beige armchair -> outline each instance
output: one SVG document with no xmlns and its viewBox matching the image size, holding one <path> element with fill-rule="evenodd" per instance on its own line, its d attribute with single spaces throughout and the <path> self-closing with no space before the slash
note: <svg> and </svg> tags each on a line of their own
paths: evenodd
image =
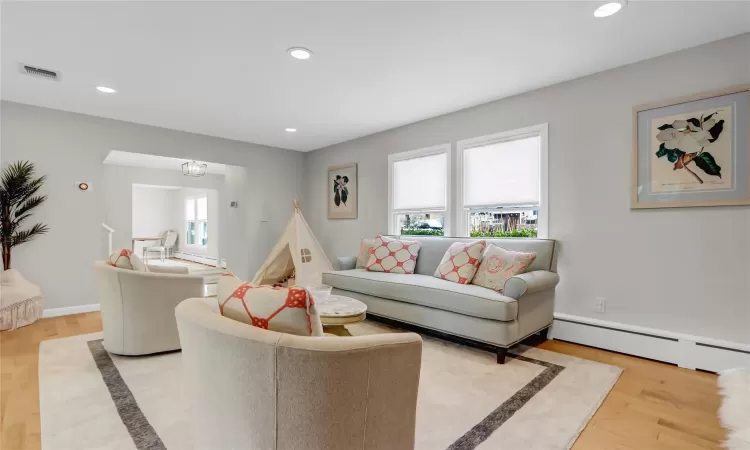
<svg viewBox="0 0 750 450">
<path fill-rule="evenodd" d="M 416 404 L 421 361 L 422 338 L 412 333 L 398 333 L 351 337 L 306 337 L 284 334 L 257 328 L 226 318 L 216 313 L 207 299 L 192 298 L 184 301 L 175 310 L 183 352 L 182 356 L 191 403 L 193 443 L 195 449 L 349 450 L 353 449 L 386 450 L 414 449 Z"/>
<path fill-rule="evenodd" d="M 175 320 L 174 309 L 183 299 L 203 296 L 204 284 L 203 277 L 180 274 L 152 273 L 116 268 L 102 261 L 97 261 L 94 266 L 103 326 L 103 345 L 109 352 L 122 355 L 140 355 L 180 349 L 180 343 Z"/>
</svg>

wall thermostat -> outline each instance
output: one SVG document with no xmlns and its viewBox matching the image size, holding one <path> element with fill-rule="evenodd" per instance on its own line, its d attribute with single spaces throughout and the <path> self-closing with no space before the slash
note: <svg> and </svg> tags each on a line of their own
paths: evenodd
<svg viewBox="0 0 750 450">
<path fill-rule="evenodd" d="M 78 182 L 77 185 L 78 189 L 82 191 L 86 191 L 90 189 L 90 187 L 89 183 L 83 182 Z"/>
</svg>

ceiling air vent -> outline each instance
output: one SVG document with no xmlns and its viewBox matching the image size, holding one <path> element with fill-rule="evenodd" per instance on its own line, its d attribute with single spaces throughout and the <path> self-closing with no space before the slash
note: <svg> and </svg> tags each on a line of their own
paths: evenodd
<svg viewBox="0 0 750 450">
<path fill-rule="evenodd" d="M 59 81 L 59 74 L 54 71 L 28 65 L 21 64 L 20 67 L 22 73 L 32 76 L 46 79 L 55 81 Z"/>
</svg>

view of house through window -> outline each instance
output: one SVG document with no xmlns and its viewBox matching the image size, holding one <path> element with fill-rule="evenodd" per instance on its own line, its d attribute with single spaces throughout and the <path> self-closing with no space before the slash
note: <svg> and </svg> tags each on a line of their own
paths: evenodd
<svg viewBox="0 0 750 450">
<path fill-rule="evenodd" d="M 206 247 L 208 242 L 207 215 L 208 217 L 207 196 L 188 198 L 185 201 L 186 239 L 187 245 L 192 245 Z"/>
<path fill-rule="evenodd" d="M 401 235 L 423 235 L 444 236 L 444 214 L 440 213 L 421 213 L 419 214 L 401 214 L 397 216 L 398 226 Z"/>
<path fill-rule="evenodd" d="M 427 235 L 444 236 L 447 225 L 445 220 L 448 216 L 449 202 L 450 145 L 441 145 L 423 149 L 389 155 L 389 177 L 391 182 L 389 188 L 390 201 L 389 206 L 389 230 L 390 234 L 415 235 Z"/>
<path fill-rule="evenodd" d="M 460 227 L 459 232 L 462 236 L 481 237 L 537 237 L 540 227 L 540 213 L 547 210 L 542 208 L 542 163 L 546 146 L 546 126 L 542 125 L 457 142 L 461 165 L 460 174 L 462 193 L 458 206 Z"/>
</svg>

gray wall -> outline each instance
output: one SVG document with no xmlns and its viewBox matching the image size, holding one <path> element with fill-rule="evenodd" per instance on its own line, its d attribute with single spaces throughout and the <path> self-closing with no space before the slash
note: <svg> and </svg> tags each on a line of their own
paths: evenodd
<svg viewBox="0 0 750 450">
<path fill-rule="evenodd" d="M 1 164 L 23 159 L 33 161 L 40 173 L 49 176 L 43 192 L 50 197 L 33 218 L 49 224 L 51 232 L 33 242 L 17 247 L 13 253 L 13 266 L 27 278 L 40 286 L 46 298 L 46 309 L 98 303 L 95 291 L 92 264 L 106 252 L 106 234 L 99 224 L 106 220 L 109 208 L 130 210 L 131 203 L 111 204 L 106 195 L 103 160 L 111 149 L 235 165 L 226 179 L 227 199 L 239 201 L 239 209 L 231 208 L 220 214 L 221 236 L 219 254 L 229 261 L 229 268 L 239 276 L 249 278 L 264 260 L 292 213 L 292 199 L 299 197 L 304 183 L 303 154 L 296 152 L 246 143 L 8 102 L 1 102 Z M 75 184 L 84 180 L 93 186 L 89 192 L 78 191 Z M 130 239 L 117 229 L 116 239 Z M 127 220 L 123 222 L 129 231 L 133 224 Z"/>
<path fill-rule="evenodd" d="M 307 154 L 307 196 L 302 208 L 310 225 L 331 260 L 340 255 L 356 255 L 360 239 L 387 232 L 387 154 L 453 142 L 453 182 L 455 188 L 455 141 L 542 123 L 549 123 L 549 236 L 561 242 L 559 269 L 562 280 L 557 292 L 556 312 L 749 343 L 750 295 L 750 207 L 724 207 L 633 211 L 629 207 L 632 147 L 632 112 L 636 105 L 750 82 L 750 34 L 743 35 L 438 117 L 326 148 Z M 355 220 L 328 220 L 326 209 L 326 167 L 349 162 L 359 163 L 359 218 Z M 607 313 L 594 313 L 594 303 L 597 296 L 606 297 Z"/>
</svg>

